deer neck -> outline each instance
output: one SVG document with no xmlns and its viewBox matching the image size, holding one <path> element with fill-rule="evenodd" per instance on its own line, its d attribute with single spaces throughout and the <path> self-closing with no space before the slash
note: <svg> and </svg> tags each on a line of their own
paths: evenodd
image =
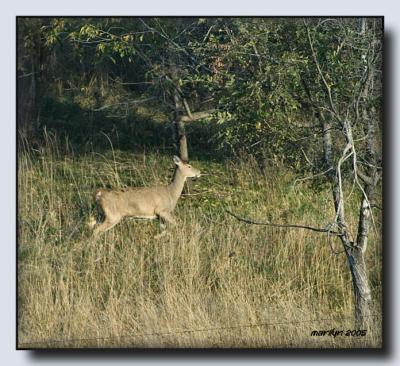
<svg viewBox="0 0 400 366">
<path fill-rule="evenodd" d="M 173 205 L 174 208 L 183 190 L 184 185 L 186 178 L 181 172 L 178 168 L 177 168 L 175 172 L 174 177 L 172 181 L 169 186 L 168 186 Z"/>
</svg>

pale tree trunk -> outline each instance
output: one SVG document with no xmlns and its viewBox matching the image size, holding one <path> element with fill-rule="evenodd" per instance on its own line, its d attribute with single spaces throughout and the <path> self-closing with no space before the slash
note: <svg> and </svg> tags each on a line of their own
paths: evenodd
<svg viewBox="0 0 400 366">
<path fill-rule="evenodd" d="M 339 228 L 340 236 L 346 255 L 352 279 L 355 303 L 354 307 L 356 324 L 357 329 L 371 329 L 371 292 L 369 284 L 367 267 L 365 261 L 365 255 L 370 223 L 371 194 L 373 189 L 373 185 L 368 186 L 368 189 L 365 191 L 366 197 L 362 197 L 359 215 L 359 221 L 357 238 L 355 244 L 352 240 L 345 217 L 343 192 L 340 190 L 338 172 L 333 166 L 331 128 L 331 124 L 323 119 L 323 139 L 325 163 L 330 170 L 327 174 L 332 185 L 332 192 L 336 215 L 336 222 Z M 350 124 L 346 127 L 350 130 Z M 347 131 L 351 135 L 351 130 Z"/>
<path fill-rule="evenodd" d="M 366 253 L 368 237 L 370 230 L 372 215 L 371 209 L 374 204 L 375 193 L 377 182 L 376 159 L 374 146 L 375 132 L 372 119 L 368 118 L 368 114 L 364 109 L 363 118 L 363 122 L 367 124 L 366 134 L 367 136 L 367 149 L 370 166 L 367 170 L 368 177 L 363 175 L 365 196 L 363 196 L 360 203 L 358 229 L 355 247 L 353 251 L 353 266 L 354 270 L 352 271 L 353 281 L 356 285 L 354 290 L 356 303 L 356 320 L 359 326 L 370 327 L 372 323 L 371 312 L 371 295 L 364 255 Z"/>
<path fill-rule="evenodd" d="M 371 292 L 368 277 L 368 273 L 365 262 L 364 253 L 359 247 L 353 247 L 352 249 L 346 252 L 349 265 L 352 277 L 355 300 L 355 324 L 358 329 L 371 329 L 372 320 L 371 315 Z"/>
<path fill-rule="evenodd" d="M 367 248 L 368 237 L 370 232 L 371 223 L 373 223 L 372 210 L 375 204 L 375 195 L 377 184 L 380 178 L 377 169 L 378 161 L 376 143 L 377 133 L 374 120 L 375 112 L 374 108 L 369 109 L 365 106 L 362 113 L 362 120 L 366 137 L 366 157 L 368 164 L 365 174 L 359 171 L 357 176 L 362 180 L 364 192 L 360 204 L 358 228 L 356 242 L 354 246 L 352 259 L 354 263 L 352 272 L 353 280 L 355 284 L 355 298 L 356 302 L 355 307 L 357 325 L 370 328 L 373 320 L 371 310 L 372 301 L 370 288 L 368 278 L 368 273 L 365 261 L 365 255 Z M 371 62 L 368 66 L 368 75 L 362 95 L 364 99 L 368 99 L 370 92 L 373 88 L 374 65 Z M 362 17 L 361 26 L 361 34 L 365 34 L 367 27 L 366 19 Z"/>
</svg>

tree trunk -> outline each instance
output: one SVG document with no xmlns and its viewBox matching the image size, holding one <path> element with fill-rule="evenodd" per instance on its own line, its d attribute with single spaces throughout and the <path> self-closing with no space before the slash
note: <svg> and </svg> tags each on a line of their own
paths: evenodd
<svg viewBox="0 0 400 366">
<path fill-rule="evenodd" d="M 379 177 L 377 173 L 377 156 L 375 140 L 377 136 L 373 117 L 374 113 L 374 109 L 368 110 L 365 105 L 362 115 L 365 136 L 367 136 L 366 143 L 367 160 L 369 164 L 366 170 L 366 176 L 362 173 L 364 184 L 364 190 L 360 205 L 358 228 L 356 242 L 349 261 L 355 286 L 354 290 L 355 294 L 355 301 L 356 323 L 359 328 L 370 329 L 373 320 L 370 311 L 372 301 L 365 261 L 365 255 L 367 247 L 368 236 L 370 231 L 371 222 L 373 219 L 371 210 L 375 203 L 375 192 Z M 369 96 L 370 89 L 373 89 L 373 84 L 374 66 L 370 64 L 369 67 L 367 80 L 362 94 L 366 100 Z M 366 30 L 366 19 L 362 17 L 361 26 L 361 33 L 364 34 Z"/>
<path fill-rule="evenodd" d="M 183 115 L 184 109 L 182 97 L 179 87 L 179 80 L 177 68 L 175 65 L 171 67 L 171 74 L 173 93 L 173 100 L 175 109 L 173 113 L 173 121 L 175 128 L 175 132 L 177 149 L 177 153 L 182 161 L 186 163 L 189 161 L 189 156 L 188 152 L 186 132 L 183 120 Z"/>
<path fill-rule="evenodd" d="M 371 322 L 372 322 L 370 306 L 371 306 L 371 293 L 368 279 L 367 270 L 364 257 L 364 253 L 359 247 L 353 247 L 352 249 L 346 252 L 349 265 L 352 277 L 354 294 L 355 296 L 355 315 L 356 327 L 359 329 L 371 329 Z"/>
<path fill-rule="evenodd" d="M 18 128 L 21 134 L 31 141 L 36 139 L 40 124 L 39 118 L 41 91 L 41 76 L 42 54 L 40 32 L 41 21 L 32 20 L 25 24 L 26 20 L 19 19 L 18 30 L 18 42 L 22 45 L 28 32 L 25 28 L 30 28 L 30 39 L 32 42 L 31 48 L 20 47 L 18 54 L 18 95 L 17 102 L 18 106 L 17 113 Z"/>
<path fill-rule="evenodd" d="M 189 160 L 188 150 L 187 146 L 187 142 L 186 133 L 184 125 L 182 121 L 179 120 L 175 122 L 178 139 L 178 152 L 179 156 L 183 162 L 187 163 Z"/>
<path fill-rule="evenodd" d="M 366 248 L 366 241 L 368 236 L 370 208 L 366 199 L 363 197 L 360 210 L 359 221 L 359 228 L 356 243 L 352 242 L 347 223 L 345 218 L 343 193 L 340 191 L 338 175 L 333 163 L 333 156 L 331 132 L 331 123 L 327 121 L 321 116 L 322 120 L 324 155 L 325 164 L 330 169 L 326 174 L 332 185 L 332 192 L 336 215 L 336 220 L 339 230 L 342 234 L 340 237 L 348 260 L 349 268 L 352 278 L 355 303 L 354 307 L 355 315 L 355 326 L 359 329 L 370 329 L 371 315 L 370 307 L 371 303 L 371 295 L 364 255 Z M 351 135 L 351 130 L 347 132 Z"/>
<path fill-rule="evenodd" d="M 182 111 L 180 108 L 181 104 L 179 101 L 180 95 L 174 96 L 175 104 L 174 121 L 176 137 L 177 148 L 177 152 L 181 160 L 186 163 L 189 161 L 189 156 L 188 152 L 186 132 L 184 124 L 182 120 Z"/>
</svg>

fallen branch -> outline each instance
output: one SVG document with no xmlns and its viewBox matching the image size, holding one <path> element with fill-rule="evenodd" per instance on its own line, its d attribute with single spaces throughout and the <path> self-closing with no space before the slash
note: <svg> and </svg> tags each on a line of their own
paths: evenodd
<svg viewBox="0 0 400 366">
<path fill-rule="evenodd" d="M 189 122 L 194 121 L 208 117 L 216 110 L 211 109 L 213 110 L 202 111 L 200 112 L 193 112 L 192 111 L 191 116 L 183 116 L 180 118 L 182 122 Z"/>
<path fill-rule="evenodd" d="M 277 224 L 266 222 L 261 222 L 246 218 L 241 217 L 226 209 L 225 210 L 226 212 L 237 219 L 238 220 L 249 224 L 260 225 L 275 227 L 286 228 L 294 228 L 305 229 L 317 232 L 329 233 L 331 235 L 341 236 L 344 234 L 334 231 L 329 230 L 331 229 L 317 228 L 304 225 L 288 224 L 289 225 L 281 224 Z"/>
</svg>

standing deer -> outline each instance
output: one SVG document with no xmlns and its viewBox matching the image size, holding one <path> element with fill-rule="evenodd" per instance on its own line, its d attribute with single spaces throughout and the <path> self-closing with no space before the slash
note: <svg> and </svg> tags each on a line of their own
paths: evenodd
<svg viewBox="0 0 400 366">
<path fill-rule="evenodd" d="M 200 171 L 185 163 L 178 157 L 174 155 L 173 160 L 177 167 L 172 182 L 166 186 L 142 187 L 133 187 L 117 190 L 97 189 L 94 196 L 97 203 L 103 212 L 105 217 L 104 221 L 94 228 L 94 236 L 96 237 L 101 233 L 107 231 L 120 222 L 123 217 L 130 217 L 144 219 L 154 219 L 158 218 L 167 225 L 175 225 L 175 220 L 172 213 L 182 192 L 186 178 L 195 177 L 200 177 Z M 165 228 L 162 233 L 156 236 L 156 238 L 162 236 L 165 232 Z M 92 223 L 93 227 L 97 223 Z"/>
</svg>

